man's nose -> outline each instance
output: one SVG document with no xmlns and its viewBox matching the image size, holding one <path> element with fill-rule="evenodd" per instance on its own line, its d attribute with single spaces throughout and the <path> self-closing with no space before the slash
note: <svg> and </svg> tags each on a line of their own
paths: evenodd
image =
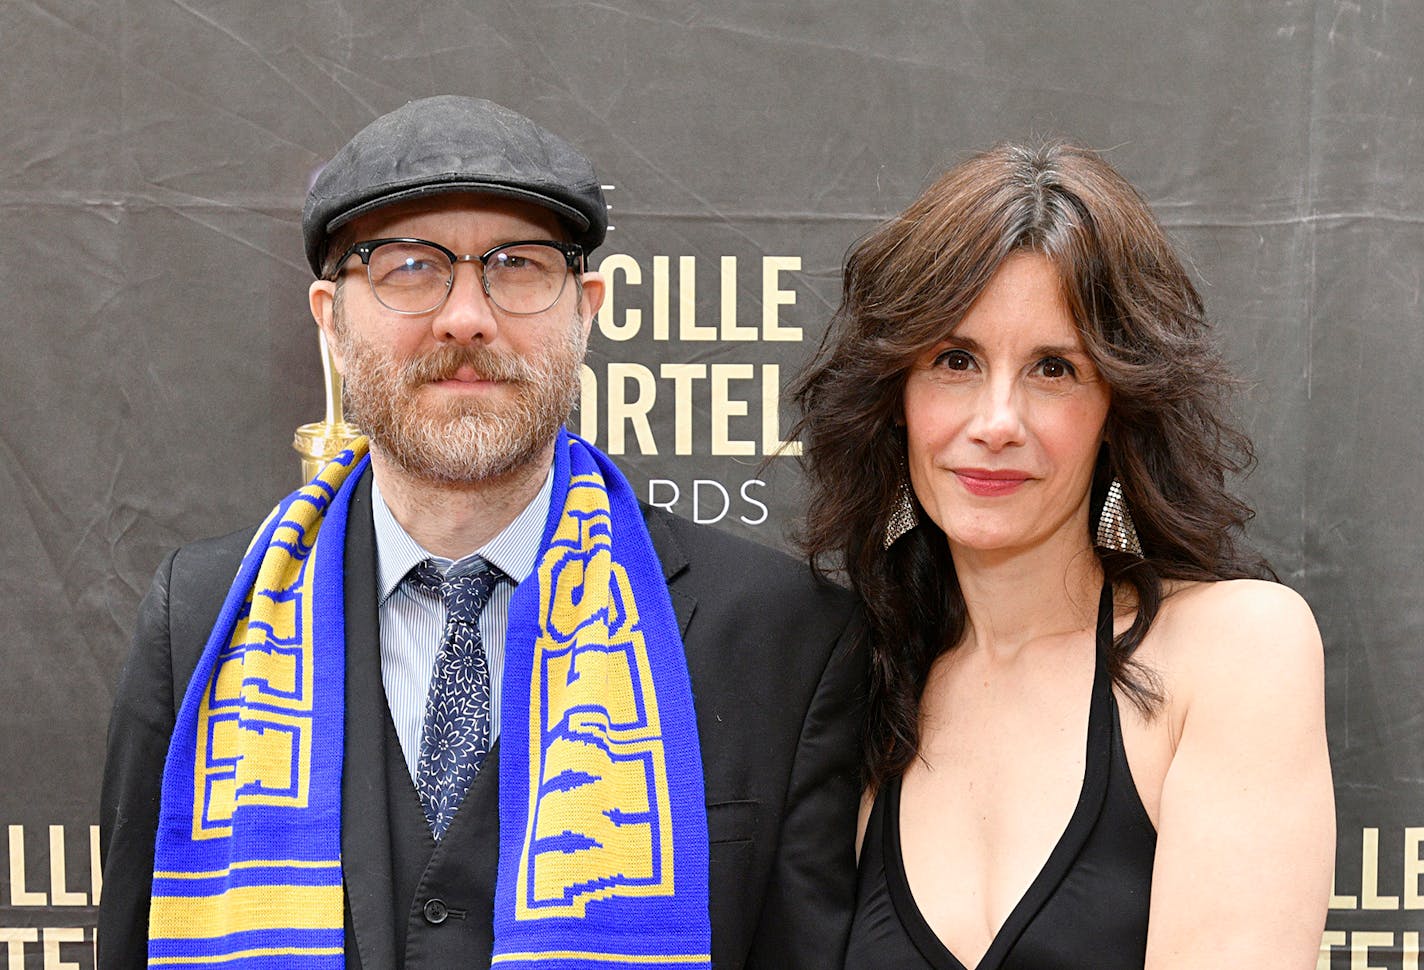
<svg viewBox="0 0 1424 970">
<path fill-rule="evenodd" d="M 480 263 L 472 261 L 462 261 L 455 264 L 451 288 L 445 301 L 433 317 L 432 325 L 436 339 L 458 343 L 490 342 L 497 336 L 499 324 L 494 305 L 484 290 Z"/>
</svg>

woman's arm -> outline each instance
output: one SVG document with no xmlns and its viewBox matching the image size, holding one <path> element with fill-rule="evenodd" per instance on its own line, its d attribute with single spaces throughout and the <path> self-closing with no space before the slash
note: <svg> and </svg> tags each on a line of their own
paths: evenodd
<svg viewBox="0 0 1424 970">
<path fill-rule="evenodd" d="M 1334 802 L 1324 720 L 1322 647 L 1309 606 L 1287 587 L 1262 582 L 1235 581 L 1202 585 L 1183 592 L 1161 634 L 1170 637 L 1167 713 L 1179 734 L 1161 793 L 1146 970 L 1240 967 L 1310 970 L 1315 967 L 1328 903 L 1334 854 Z"/>
</svg>

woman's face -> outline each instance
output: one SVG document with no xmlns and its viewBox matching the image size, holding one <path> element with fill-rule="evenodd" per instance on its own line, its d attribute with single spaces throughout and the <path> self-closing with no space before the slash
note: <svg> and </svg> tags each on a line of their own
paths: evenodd
<svg viewBox="0 0 1424 970">
<path fill-rule="evenodd" d="M 910 483 L 929 517 L 944 531 L 953 549 L 1010 553 L 1061 540 L 1071 552 L 1088 543 L 1087 516 L 1089 489 L 1109 407 L 1110 391 L 1093 366 L 1062 296 L 1057 270 L 1040 254 L 1025 252 L 1008 258 L 952 334 L 920 356 L 908 377 L 903 399 Z"/>
</svg>

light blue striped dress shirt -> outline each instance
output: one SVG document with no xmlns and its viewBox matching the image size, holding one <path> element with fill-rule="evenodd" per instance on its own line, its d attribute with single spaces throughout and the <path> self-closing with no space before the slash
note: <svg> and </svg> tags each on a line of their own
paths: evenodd
<svg viewBox="0 0 1424 970">
<path fill-rule="evenodd" d="M 498 736 L 509 602 L 516 586 L 533 571 L 549 509 L 552 487 L 552 469 L 538 494 L 503 531 L 473 553 L 454 562 L 426 551 L 396 521 L 373 479 L 372 504 L 376 544 L 378 613 L 382 676 L 388 703 L 410 775 L 414 782 L 419 758 L 425 707 L 435 663 L 441 649 L 446 616 L 443 600 L 425 593 L 405 578 L 412 567 L 427 558 L 435 560 L 443 571 L 459 574 L 472 570 L 478 557 L 501 569 L 510 579 L 499 583 L 478 620 L 491 676 L 491 743 Z"/>
</svg>

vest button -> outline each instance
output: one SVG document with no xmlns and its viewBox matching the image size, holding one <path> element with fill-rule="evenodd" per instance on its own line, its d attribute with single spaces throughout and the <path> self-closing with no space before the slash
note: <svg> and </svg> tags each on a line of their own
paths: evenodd
<svg viewBox="0 0 1424 970">
<path fill-rule="evenodd" d="M 424 904 L 423 915 L 428 924 L 439 925 L 447 920 L 449 913 L 448 906 L 440 899 L 434 898 L 429 900 Z"/>
</svg>

